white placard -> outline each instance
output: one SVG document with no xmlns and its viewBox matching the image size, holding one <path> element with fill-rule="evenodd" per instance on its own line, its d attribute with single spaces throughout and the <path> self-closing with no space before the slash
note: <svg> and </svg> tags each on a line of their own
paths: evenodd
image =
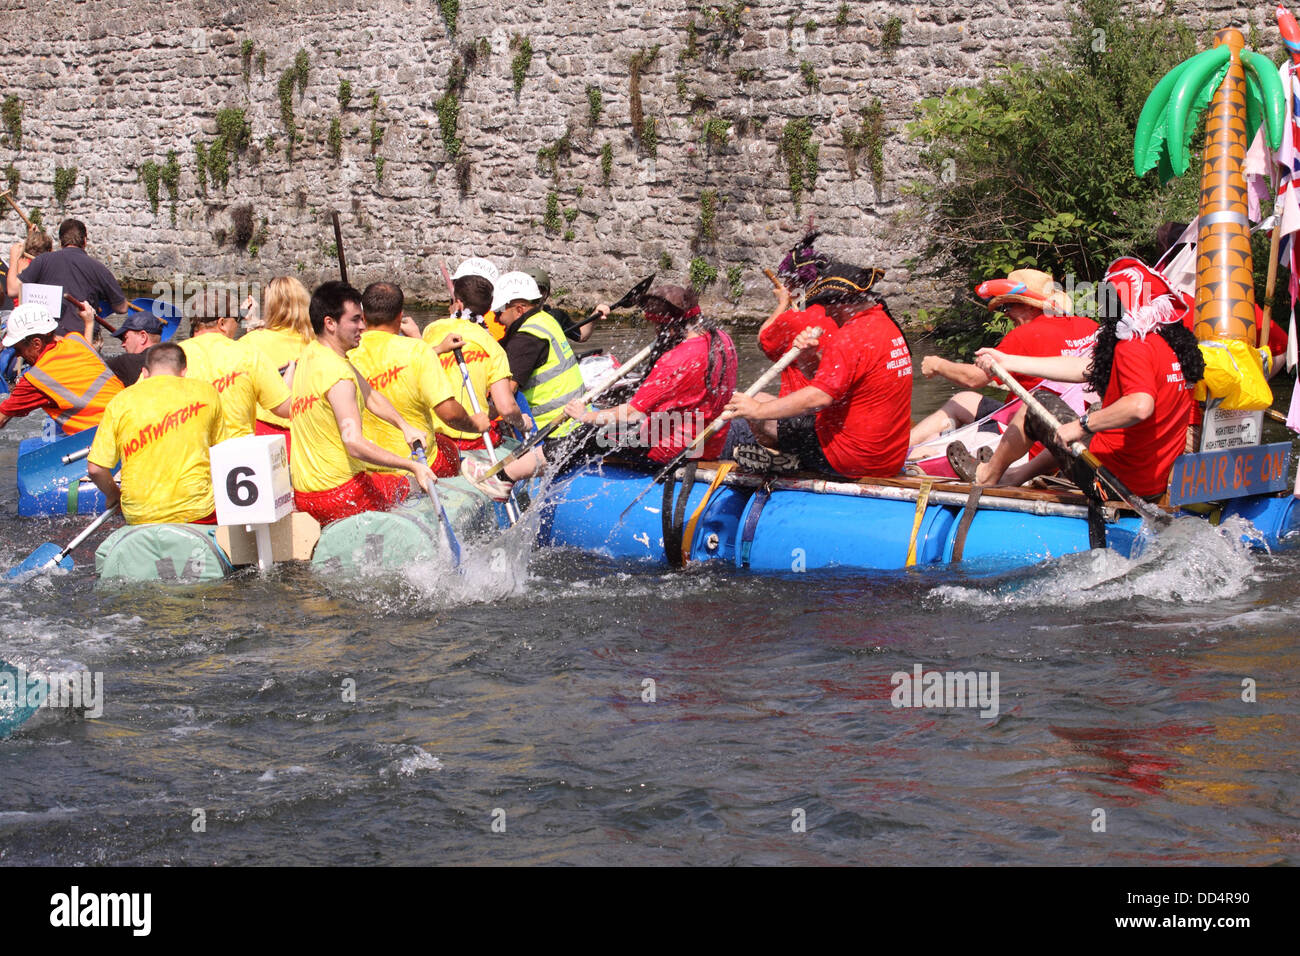
<svg viewBox="0 0 1300 956">
<path fill-rule="evenodd" d="M 211 469 L 218 525 L 271 524 L 293 511 L 294 503 L 284 437 L 276 436 L 247 436 L 226 440 L 210 449 Z"/>
<path fill-rule="evenodd" d="M 49 316 L 56 321 L 60 320 L 62 312 L 63 300 L 63 286 L 49 285 L 26 282 L 22 284 L 20 295 L 21 304 L 36 304 L 44 308 Z"/>
<path fill-rule="evenodd" d="M 1260 444 L 1262 435 L 1263 411 L 1226 410 L 1221 408 L 1212 407 L 1206 409 L 1200 451 L 1217 451 L 1226 449 Z"/>
</svg>

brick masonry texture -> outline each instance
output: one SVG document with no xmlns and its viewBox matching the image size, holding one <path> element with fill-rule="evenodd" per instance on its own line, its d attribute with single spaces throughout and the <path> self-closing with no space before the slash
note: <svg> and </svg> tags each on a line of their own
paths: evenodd
<svg viewBox="0 0 1300 956">
<path fill-rule="evenodd" d="M 1038 2 L 847 3 L 844 23 L 839 0 L 705 4 L 681 0 L 506 3 L 499 0 L 339 0 L 0 2 L 3 95 L 22 102 L 20 148 L 0 126 L 0 166 L 17 170 L 19 203 L 41 209 L 51 230 L 66 214 L 88 222 L 91 248 L 122 277 L 148 285 L 180 273 L 191 279 L 259 281 L 287 272 L 309 285 L 336 274 L 329 210 L 340 210 L 353 284 L 395 277 L 412 297 L 443 297 L 438 261 L 483 254 L 505 265 L 539 262 L 581 302 L 619 294 L 647 272 L 684 283 L 693 258 L 718 271 L 704 301 L 717 313 L 766 311 L 772 299 L 759 267 L 774 266 L 813 215 L 831 254 L 888 268 L 882 290 L 904 309 L 950 298 L 953 290 L 912 280 L 904 264 L 917 253 L 923 222 L 909 212 L 905 186 L 923 173 L 903 130 L 920 100 L 994 74 L 1006 60 L 1048 57 L 1068 32 L 1069 4 Z M 194 145 L 213 143 L 219 109 L 243 109 L 252 131 L 248 146 L 231 160 L 228 184 L 200 186 Z M 863 155 L 852 172 L 841 134 L 877 98 L 885 111 L 884 177 L 877 185 Z M 1272 6 L 1205 1 L 1175 7 L 1192 22 L 1256 27 L 1273 42 Z M 817 150 L 815 179 L 795 202 L 781 144 L 788 123 L 806 118 Z M 148 160 L 163 166 L 171 149 L 180 164 L 173 225 L 167 185 L 153 213 L 140 169 Z M 455 99 L 461 156 L 450 157 L 438 117 L 454 69 L 464 75 Z M 292 86 L 293 157 L 281 105 L 281 79 L 304 52 L 306 87 Z M 235 245 L 232 209 L 249 203 L 256 256 Z M 633 59 L 638 60 L 642 122 L 654 125 L 654 145 L 631 124 Z M 63 206 L 54 197 L 55 167 L 77 169 Z M 742 294 L 732 297 L 727 272 L 738 268 Z M 334 157 L 329 128 L 338 120 L 341 155 Z M 600 114 L 593 123 L 589 88 L 600 90 Z M 20 237 L 14 215 L 6 211 L 5 232 Z M 607 146 L 613 159 L 606 184 L 601 159 Z M 345 79 L 352 89 L 346 110 L 338 93 Z"/>
</svg>

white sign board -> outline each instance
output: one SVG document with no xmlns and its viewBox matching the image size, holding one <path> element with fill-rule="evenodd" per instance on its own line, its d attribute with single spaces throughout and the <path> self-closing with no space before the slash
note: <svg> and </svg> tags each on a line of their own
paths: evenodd
<svg viewBox="0 0 1300 956">
<path fill-rule="evenodd" d="M 51 318 L 58 321 L 62 315 L 63 299 L 63 286 L 32 283 L 22 283 L 20 295 L 21 304 L 35 304 L 43 307 Z"/>
<path fill-rule="evenodd" d="M 284 436 L 246 436 L 227 440 L 210 448 L 210 461 L 218 525 L 272 524 L 294 510 L 294 493 L 291 485 Z"/>
<path fill-rule="evenodd" d="M 1200 451 L 1217 451 L 1233 448 L 1260 444 L 1262 435 L 1263 411 L 1226 410 L 1212 407 L 1206 410 Z"/>
</svg>

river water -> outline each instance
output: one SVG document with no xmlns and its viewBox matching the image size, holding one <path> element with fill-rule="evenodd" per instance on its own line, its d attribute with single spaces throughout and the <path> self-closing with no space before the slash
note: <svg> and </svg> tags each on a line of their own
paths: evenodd
<svg viewBox="0 0 1300 956">
<path fill-rule="evenodd" d="M 103 677 L 103 716 L 93 720 L 42 713 L 0 747 L 0 862 L 8 864 L 434 864 L 438 863 L 953 864 L 1300 863 L 1296 781 L 1300 732 L 1300 553 L 1254 554 L 1200 522 L 1180 522 L 1134 563 L 1109 554 L 1079 555 L 988 579 L 945 568 L 895 573 L 762 577 L 707 565 L 678 572 L 533 547 L 525 526 L 492 541 L 466 544 L 474 559 L 463 580 L 433 567 L 351 582 L 324 581 L 299 565 L 201 587 L 96 588 L 92 546 L 77 551 L 75 571 L 0 590 L 0 658 L 80 664 Z M 892 674 L 970 670 L 997 679 L 996 709 L 894 707 Z M 16 491 L 7 477 L 0 492 L 0 567 L 10 567 L 43 541 L 66 542 L 85 519 L 16 519 Z M 0 474 L 12 475 L 17 442 L 40 426 L 21 419 L 0 434 Z M 600 328 L 595 340 L 626 354 L 645 341 L 643 328 Z M 914 413 L 930 411 L 952 390 L 917 378 Z M 748 332 L 738 334 L 749 380 L 763 367 Z"/>
</svg>

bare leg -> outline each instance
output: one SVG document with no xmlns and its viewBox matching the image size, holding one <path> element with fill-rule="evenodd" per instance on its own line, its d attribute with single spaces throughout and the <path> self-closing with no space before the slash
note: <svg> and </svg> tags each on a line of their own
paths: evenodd
<svg viewBox="0 0 1300 956">
<path fill-rule="evenodd" d="M 989 462 L 978 464 L 975 484 L 986 485 L 998 484 L 1009 467 L 1027 452 L 1032 443 L 1025 433 L 1025 409 L 1021 407 L 1003 434 Z"/>
<path fill-rule="evenodd" d="M 975 422 L 979 405 L 984 396 L 974 391 L 962 391 L 953 396 L 939 409 L 917 423 L 910 431 L 909 444 L 913 446 L 920 444 L 944 432 Z"/>
<path fill-rule="evenodd" d="M 1059 468 L 1059 462 L 1049 450 L 1044 450 L 1025 463 L 1008 468 L 1002 477 L 1001 484 L 1006 485 L 1023 485 L 1040 475 L 1047 474 Z"/>
</svg>

